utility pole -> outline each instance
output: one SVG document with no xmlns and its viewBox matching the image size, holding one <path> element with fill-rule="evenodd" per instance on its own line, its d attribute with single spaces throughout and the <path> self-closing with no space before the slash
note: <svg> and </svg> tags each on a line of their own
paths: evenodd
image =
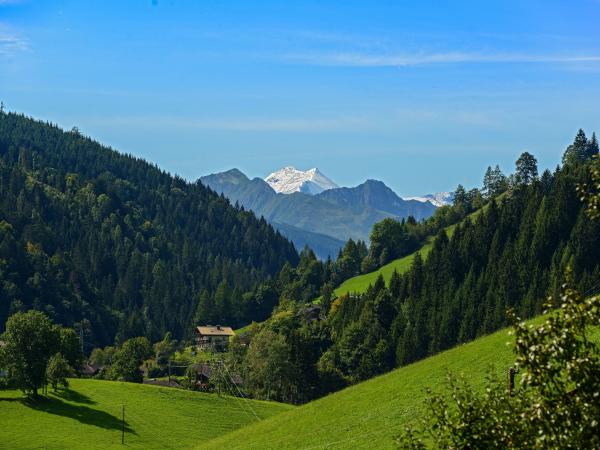
<svg viewBox="0 0 600 450">
<path fill-rule="evenodd" d="M 125 422 L 125 405 L 123 405 L 122 408 L 122 438 L 121 443 L 123 446 L 124 442 Z"/>
</svg>

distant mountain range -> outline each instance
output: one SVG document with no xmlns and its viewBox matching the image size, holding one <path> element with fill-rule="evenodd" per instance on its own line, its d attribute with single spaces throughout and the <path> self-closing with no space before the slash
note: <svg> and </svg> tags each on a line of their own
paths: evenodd
<svg viewBox="0 0 600 450">
<path fill-rule="evenodd" d="M 353 188 L 339 187 L 316 168 L 303 172 L 290 166 L 269 175 L 265 180 L 258 178 L 250 179 L 237 169 L 201 177 L 200 181 L 215 191 L 224 195 L 233 203 L 237 203 L 265 218 L 284 235 L 293 241 L 298 249 L 302 249 L 305 245 L 309 245 L 320 258 L 335 257 L 348 238 L 367 240 L 373 225 L 387 217 L 391 217 L 400 220 L 412 215 L 418 220 L 431 216 L 437 207 L 432 202 L 413 199 L 407 200 L 398 196 L 381 181 L 369 180 Z"/>
<path fill-rule="evenodd" d="M 416 200 L 422 202 L 429 202 L 438 207 L 452 204 L 454 199 L 454 192 L 439 192 L 441 193 L 429 194 L 418 197 L 403 197 L 404 200 Z"/>
</svg>

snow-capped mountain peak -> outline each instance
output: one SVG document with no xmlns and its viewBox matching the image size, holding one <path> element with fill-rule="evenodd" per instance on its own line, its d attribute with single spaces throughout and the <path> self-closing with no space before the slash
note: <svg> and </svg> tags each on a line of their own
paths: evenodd
<svg viewBox="0 0 600 450">
<path fill-rule="evenodd" d="M 277 193 L 289 194 L 295 192 L 302 192 L 310 195 L 314 195 L 329 189 L 340 187 L 316 168 L 313 168 L 306 171 L 299 170 L 291 166 L 287 166 L 267 176 L 265 180 Z"/>
<path fill-rule="evenodd" d="M 428 194 L 423 196 L 413 197 L 401 197 L 405 200 L 414 200 L 422 202 L 431 202 L 434 206 L 439 207 L 452 204 L 454 195 L 452 192 L 438 192 L 440 193 Z"/>
</svg>

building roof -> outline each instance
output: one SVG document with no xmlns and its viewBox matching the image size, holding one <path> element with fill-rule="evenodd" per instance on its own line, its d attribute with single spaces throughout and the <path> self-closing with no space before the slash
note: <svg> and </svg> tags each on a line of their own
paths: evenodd
<svg viewBox="0 0 600 450">
<path fill-rule="evenodd" d="M 225 327 L 217 325 L 218 326 L 212 326 L 209 325 L 205 326 L 198 326 L 196 329 L 197 333 L 207 336 L 233 336 L 236 334 L 231 327 Z"/>
</svg>

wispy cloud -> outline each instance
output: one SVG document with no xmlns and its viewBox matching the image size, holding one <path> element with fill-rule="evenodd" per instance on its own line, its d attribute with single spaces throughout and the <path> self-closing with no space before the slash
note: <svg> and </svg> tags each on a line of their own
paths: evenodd
<svg viewBox="0 0 600 450">
<path fill-rule="evenodd" d="M 184 117 L 141 117 L 133 116 L 131 117 L 120 117 L 90 118 L 85 121 L 86 125 L 99 126 L 117 126 L 152 128 L 171 128 L 224 131 L 260 132 L 265 131 L 274 132 L 278 131 L 293 132 L 324 132 L 329 131 L 371 128 L 374 124 L 369 119 L 358 117 L 321 118 L 287 118 L 241 119 L 199 119 Z"/>
<path fill-rule="evenodd" d="M 18 52 L 25 51 L 28 47 L 27 42 L 16 33 L 4 24 L 0 23 L 0 56 L 5 56 L 12 55 Z M 7 1 L 5 0 L 0 0 L 0 6 L 2 1 Z"/>
<path fill-rule="evenodd" d="M 12 55 L 16 53 L 27 49 L 27 45 L 25 41 L 17 37 L 11 36 L 0 35 L 0 54 L 5 56 Z"/>
<path fill-rule="evenodd" d="M 395 67 L 440 64 L 486 63 L 536 63 L 549 64 L 553 63 L 564 64 L 600 62 L 600 54 L 578 55 L 545 55 L 510 53 L 486 53 L 450 52 L 442 52 L 440 53 L 389 54 L 388 55 L 359 53 L 311 53 L 286 55 L 285 59 L 290 62 L 318 65 L 332 66 L 377 67 Z"/>
</svg>

